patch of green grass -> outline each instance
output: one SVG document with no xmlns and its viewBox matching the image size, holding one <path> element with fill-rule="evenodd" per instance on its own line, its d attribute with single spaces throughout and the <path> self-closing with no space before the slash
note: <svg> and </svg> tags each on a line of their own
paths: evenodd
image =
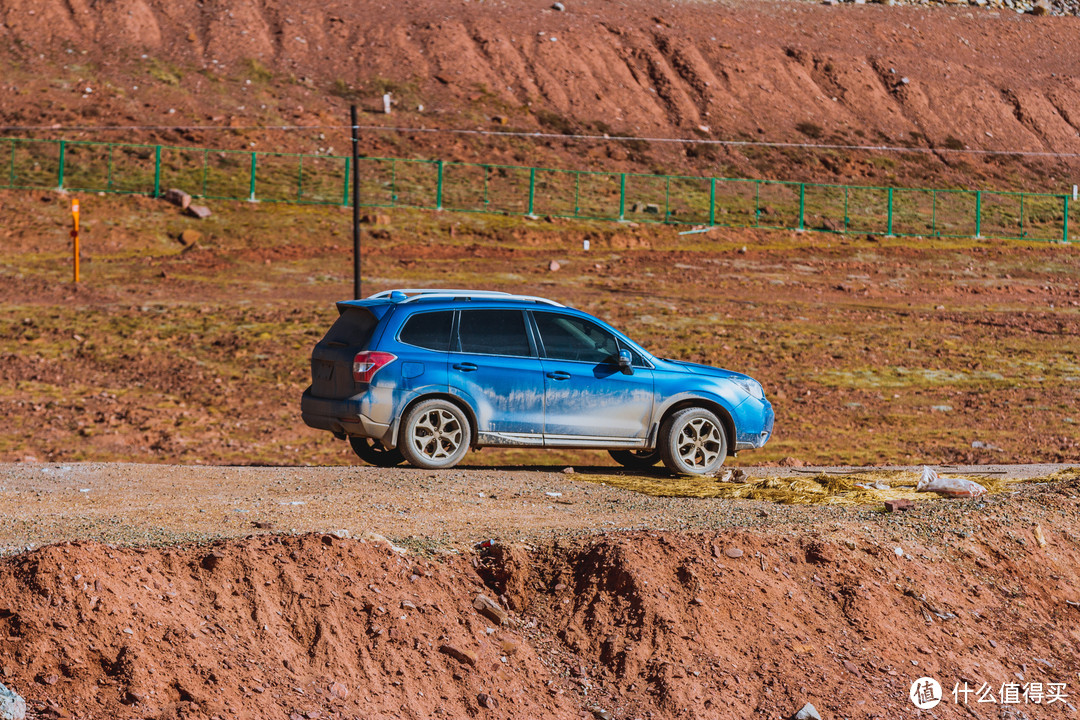
<svg viewBox="0 0 1080 720">
<path fill-rule="evenodd" d="M 152 57 L 149 61 L 148 74 L 155 79 L 167 85 L 176 87 L 180 85 L 183 74 L 176 66 Z"/>
</svg>

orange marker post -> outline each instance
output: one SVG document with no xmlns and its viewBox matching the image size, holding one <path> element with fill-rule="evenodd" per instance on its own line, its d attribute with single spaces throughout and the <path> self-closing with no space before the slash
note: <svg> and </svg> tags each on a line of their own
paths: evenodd
<svg viewBox="0 0 1080 720">
<path fill-rule="evenodd" d="M 76 198 L 72 200 L 71 210 L 73 218 L 73 227 L 71 231 L 71 236 L 73 240 L 73 253 L 74 257 L 73 270 L 74 283 L 79 283 L 80 279 L 80 253 L 79 230 L 79 202 Z"/>
</svg>

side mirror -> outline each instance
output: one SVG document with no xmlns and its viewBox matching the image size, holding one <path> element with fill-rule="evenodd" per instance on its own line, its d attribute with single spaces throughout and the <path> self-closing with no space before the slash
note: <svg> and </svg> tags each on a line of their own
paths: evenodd
<svg viewBox="0 0 1080 720">
<path fill-rule="evenodd" d="M 631 375 L 633 374 L 632 361 L 632 355 L 629 350 L 620 348 L 618 358 L 618 365 L 622 374 Z"/>
</svg>

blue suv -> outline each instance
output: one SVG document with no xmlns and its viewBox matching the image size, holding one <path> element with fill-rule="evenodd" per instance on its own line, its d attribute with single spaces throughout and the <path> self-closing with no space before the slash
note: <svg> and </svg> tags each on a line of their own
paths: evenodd
<svg viewBox="0 0 1080 720">
<path fill-rule="evenodd" d="M 716 471 L 730 453 L 763 446 L 772 433 L 774 413 L 759 383 L 746 375 L 698 364 L 657 358 L 618 331 L 590 315 L 543 298 L 467 290 L 391 290 L 361 300 L 338 302 L 339 317 L 312 352 L 312 382 L 301 398 L 302 418 L 307 425 L 348 439 L 357 455 L 370 464 L 390 467 L 405 461 L 424 469 L 456 466 L 470 448 L 496 446 L 606 449 L 624 467 L 645 468 L 662 461 L 673 472 L 700 475 Z"/>
</svg>

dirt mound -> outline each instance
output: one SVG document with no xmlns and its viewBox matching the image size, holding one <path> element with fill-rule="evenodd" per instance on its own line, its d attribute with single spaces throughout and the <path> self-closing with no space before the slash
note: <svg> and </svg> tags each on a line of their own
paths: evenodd
<svg viewBox="0 0 1080 720">
<path fill-rule="evenodd" d="M 549 672 L 517 628 L 495 627 L 472 608 L 473 599 L 483 588 L 467 564 L 455 557 L 444 563 L 402 556 L 383 543 L 348 541 L 329 536 L 270 537 L 190 549 L 134 550 L 78 543 L 47 547 L 5 563 L 0 581 L 0 625 L 8 640 L 2 652 L 5 683 L 81 717 L 288 717 L 291 712 L 306 718 L 362 715 L 367 718 L 464 717 L 476 713 L 480 702 L 498 705 L 505 717 L 567 716 L 568 702 L 547 692 Z"/>
<path fill-rule="evenodd" d="M 585 709 L 606 717 L 787 717 L 807 701 L 835 716 L 900 717 L 908 715 L 907 692 L 914 678 L 930 674 L 950 689 L 954 683 L 1067 682 L 1079 669 L 1075 603 L 1080 596 L 1080 483 L 1074 479 L 1026 496 L 1025 505 L 957 503 L 954 520 L 919 514 L 863 518 L 784 536 L 751 530 L 696 535 L 640 532 L 602 535 L 537 548 L 492 546 L 472 558 L 455 555 L 426 558 L 399 553 L 383 542 L 340 539 L 332 535 L 264 536 L 194 548 L 124 549 L 89 543 L 57 544 L 2 561 L 0 568 L 0 665 L 4 681 L 50 717 L 107 718 L 322 717 L 409 718 L 454 717 L 575 718 Z M 961 708 L 946 707 L 946 717 L 961 717 Z"/>
</svg>

